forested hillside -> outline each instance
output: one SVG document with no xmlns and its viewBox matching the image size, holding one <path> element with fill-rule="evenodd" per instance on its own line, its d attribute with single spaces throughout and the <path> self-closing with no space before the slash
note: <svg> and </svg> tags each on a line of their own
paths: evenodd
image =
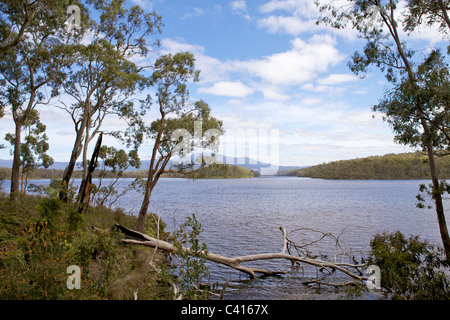
<svg viewBox="0 0 450 320">
<path fill-rule="evenodd" d="M 236 165 L 222 164 L 211 164 L 213 165 L 206 166 L 193 171 L 194 177 L 199 179 L 218 178 L 251 178 L 259 175 L 259 173 L 250 170 Z"/>
<path fill-rule="evenodd" d="M 197 178 L 196 179 L 221 178 L 250 178 L 259 176 L 259 172 L 253 171 L 236 165 L 222 164 L 216 164 L 193 170 L 182 173 L 177 171 L 167 170 L 161 177 Z M 56 169 L 48 169 L 38 168 L 29 173 L 27 179 L 58 179 L 62 177 L 64 170 Z M 126 178 L 147 177 L 147 170 L 134 170 L 136 171 L 123 172 L 121 177 Z M 97 170 L 93 172 L 93 177 L 97 178 L 101 175 L 105 178 L 115 178 L 114 172 Z M 0 180 L 8 180 L 11 175 L 11 169 L 0 167 Z M 73 178 L 78 179 L 82 178 L 83 172 L 79 170 L 75 170 L 73 174 Z"/>
<path fill-rule="evenodd" d="M 415 153 L 389 154 L 382 156 L 374 156 L 350 160 L 335 161 L 298 170 L 297 177 L 307 177 L 327 179 L 430 179 L 430 172 L 427 160 L 427 156 L 419 152 Z M 436 157 L 437 174 L 440 179 L 450 179 L 450 156 Z M 291 171 L 289 175 L 293 175 Z"/>
</svg>

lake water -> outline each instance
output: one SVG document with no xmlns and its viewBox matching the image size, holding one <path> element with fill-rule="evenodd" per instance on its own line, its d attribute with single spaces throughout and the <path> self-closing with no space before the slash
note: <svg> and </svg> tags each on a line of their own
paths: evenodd
<svg viewBox="0 0 450 320">
<path fill-rule="evenodd" d="M 312 179 L 291 177 L 262 177 L 250 179 L 224 179 L 192 180 L 169 178 L 160 179 L 152 194 L 150 210 L 161 215 L 169 231 L 185 221 L 185 217 L 195 214 L 204 229 L 201 240 L 206 243 L 209 251 L 230 257 L 250 254 L 280 252 L 283 244 L 280 225 L 288 231 L 300 228 L 310 228 L 340 236 L 339 241 L 343 249 L 368 250 L 370 239 L 377 233 L 399 230 L 406 235 L 418 235 L 434 244 L 440 245 L 440 236 L 435 211 L 415 208 L 419 185 L 429 181 L 405 180 L 353 180 L 349 181 Z M 219 288 L 228 278 L 231 282 L 224 296 L 228 299 L 332 299 L 337 297 L 328 291 L 317 291 L 302 284 L 306 280 L 315 277 L 318 271 L 313 267 L 291 268 L 290 261 L 265 261 L 258 265 L 270 270 L 287 270 L 285 275 L 252 280 L 246 275 L 234 269 L 210 263 L 210 282 L 219 282 Z M 135 193 L 128 193 L 115 204 L 131 214 L 137 214 L 143 197 Z M 332 257 L 335 252 L 334 242 L 320 242 L 313 248 L 315 253 L 322 253 Z M 315 239 L 321 234 L 304 231 L 293 234 L 293 240 Z M 444 206 L 447 213 L 447 222 L 450 226 L 450 199 L 444 199 Z"/>
</svg>

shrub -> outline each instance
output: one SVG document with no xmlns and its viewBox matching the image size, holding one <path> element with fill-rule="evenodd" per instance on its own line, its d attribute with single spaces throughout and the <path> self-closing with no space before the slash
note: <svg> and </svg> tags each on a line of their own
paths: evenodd
<svg viewBox="0 0 450 320">
<path fill-rule="evenodd" d="M 425 300 L 450 299 L 450 284 L 445 272 L 449 267 L 443 255 L 443 250 L 433 246 L 426 241 L 421 241 L 418 236 L 411 236 L 407 239 L 400 231 L 393 233 L 385 233 L 376 235 L 370 242 L 371 252 L 369 262 L 379 267 L 381 271 L 381 286 L 390 294 L 392 299 Z"/>
<path fill-rule="evenodd" d="M 29 222 L 25 230 L 21 230 L 21 235 L 17 237 L 15 242 L 10 242 L 9 246 L 2 251 L 0 255 L 0 296 L 4 299 L 68 299 L 71 293 L 65 290 L 67 277 L 65 273 L 67 267 L 69 264 L 70 255 L 64 246 L 65 240 L 67 240 L 68 234 L 62 231 L 57 231 L 50 229 L 49 223 L 45 221 Z"/>
<path fill-rule="evenodd" d="M 200 243 L 199 236 L 203 230 L 200 223 L 199 224 L 194 214 L 192 217 L 188 217 L 185 223 L 179 226 L 179 228 L 174 234 L 172 238 L 174 244 L 177 249 L 176 257 L 178 260 L 177 270 L 179 275 L 177 279 L 182 293 L 187 299 L 202 299 L 206 298 L 206 290 L 201 290 L 200 285 L 202 280 L 209 275 L 209 271 L 205 263 L 205 259 L 202 255 L 202 252 L 207 252 L 206 244 Z M 190 254 L 181 249 L 184 247 L 190 248 Z"/>
<path fill-rule="evenodd" d="M 122 234 L 111 230 L 111 226 L 117 223 L 128 227 L 136 224 L 136 218 L 126 214 L 119 210 L 111 210 L 106 208 L 92 207 L 82 215 L 78 214 L 76 203 L 65 203 L 59 200 L 57 191 L 46 197 L 20 195 L 13 201 L 8 195 L 0 193 L 0 299 L 49 299 L 53 300 L 64 299 L 133 299 L 135 290 L 139 288 L 139 299 L 168 298 L 171 291 L 168 283 L 157 278 L 147 262 L 153 257 L 151 249 L 145 248 L 138 249 L 133 246 L 126 246 L 121 243 Z M 78 266 L 81 271 L 81 288 L 70 290 L 67 286 L 68 274 L 67 268 L 72 265 Z M 164 224 L 161 223 L 159 235 L 163 235 Z M 103 231 L 95 231 L 90 228 L 92 225 Z M 149 224 L 147 228 L 151 229 L 156 226 Z M 125 288 L 119 293 L 120 288 Z"/>
</svg>

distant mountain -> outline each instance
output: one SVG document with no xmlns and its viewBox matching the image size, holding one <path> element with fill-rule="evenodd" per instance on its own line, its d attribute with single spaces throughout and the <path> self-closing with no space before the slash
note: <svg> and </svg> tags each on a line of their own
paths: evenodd
<svg viewBox="0 0 450 320">
<path fill-rule="evenodd" d="M 63 170 L 65 169 L 68 163 L 66 162 L 55 162 L 53 165 L 48 168 L 49 169 L 54 169 L 59 170 L 57 169 Z M 13 161 L 12 160 L 8 160 L 0 159 L 0 167 L 2 167 L 11 168 L 12 166 Z M 77 169 L 81 167 L 81 162 L 77 162 L 75 169 Z"/>
<path fill-rule="evenodd" d="M 6 160 L 0 159 L 0 167 L 4 167 L 8 168 L 12 167 L 12 160 Z"/>
<path fill-rule="evenodd" d="M 229 157 L 221 155 L 217 155 L 216 158 L 224 164 L 235 165 L 242 167 L 246 169 L 260 172 L 263 175 L 276 175 L 279 170 L 282 169 L 284 170 L 284 167 L 280 167 L 252 159 L 248 157 Z M 142 160 L 141 163 L 140 169 L 144 169 L 148 168 L 150 164 L 150 160 Z M 175 162 L 169 161 L 167 168 L 170 168 Z M 199 165 L 194 165 L 195 169 L 201 166 Z M 131 169 L 135 171 L 135 168 Z"/>
<path fill-rule="evenodd" d="M 217 155 L 217 159 L 221 160 L 224 163 L 231 165 L 235 165 L 251 170 L 257 171 L 264 175 L 276 175 L 279 171 L 283 171 L 291 169 L 299 169 L 303 167 L 279 166 L 273 165 L 266 163 L 254 160 L 248 157 L 228 157 L 220 155 Z M 48 168 L 51 169 L 64 170 L 68 163 L 66 162 L 56 162 Z M 8 160 L 0 159 L 0 167 L 12 168 L 12 160 Z M 143 170 L 147 169 L 150 165 L 150 160 L 142 160 L 141 163 L 140 169 Z M 81 168 L 81 162 L 77 162 L 75 170 Z M 170 168 L 174 164 L 171 160 L 166 168 Z M 126 171 L 132 171 L 137 170 L 136 168 L 130 168 Z"/>
<path fill-rule="evenodd" d="M 310 166 L 280 166 L 280 168 L 277 174 L 279 176 L 297 176 L 297 174 L 299 171 L 299 170 L 308 168 Z"/>
</svg>

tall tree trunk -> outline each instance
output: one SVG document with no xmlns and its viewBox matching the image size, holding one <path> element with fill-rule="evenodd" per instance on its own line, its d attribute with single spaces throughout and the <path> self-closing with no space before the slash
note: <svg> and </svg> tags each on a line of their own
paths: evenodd
<svg viewBox="0 0 450 320">
<path fill-rule="evenodd" d="M 20 112 L 18 108 L 13 108 L 12 116 L 14 120 L 15 126 L 15 139 L 14 144 L 13 163 L 11 177 L 11 184 L 10 195 L 11 199 L 15 199 L 18 191 L 19 193 L 20 173 L 20 164 L 21 142 L 21 131 L 24 123 L 30 114 L 34 107 L 34 100 L 36 96 L 36 92 L 37 88 L 32 85 L 32 87 L 30 95 L 26 109 Z"/>
<path fill-rule="evenodd" d="M 97 165 L 98 161 L 99 154 L 102 142 L 102 133 L 100 133 L 99 137 L 92 155 L 86 175 L 83 179 L 81 183 L 79 193 L 80 199 L 79 201 L 81 205 L 79 210 L 80 214 L 89 204 L 90 196 L 92 188 L 92 175 Z"/>
<path fill-rule="evenodd" d="M 67 186 L 68 186 L 72 177 L 75 168 L 76 162 L 80 155 L 82 151 L 83 141 L 83 137 L 85 129 L 85 125 L 86 121 L 84 118 L 78 130 L 76 130 L 76 138 L 74 144 L 69 162 L 67 166 L 64 171 L 62 182 Z M 59 195 L 61 200 L 67 201 L 67 195 L 66 191 L 62 190 Z"/>
<path fill-rule="evenodd" d="M 152 191 L 161 174 L 164 170 L 164 167 L 161 167 L 158 171 L 158 165 L 161 158 L 158 161 L 156 159 L 158 149 L 161 143 L 161 139 L 163 132 L 165 124 L 165 114 L 160 101 L 160 109 L 161 115 L 160 126 L 159 131 L 154 144 L 148 174 L 145 192 L 144 198 L 138 215 L 137 226 L 138 231 L 142 232 L 144 231 L 146 215 L 150 204 L 150 199 Z M 155 166 L 155 161 L 157 162 Z"/>
<path fill-rule="evenodd" d="M 78 131 L 77 135 L 68 165 L 67 166 L 64 171 L 62 182 L 66 185 L 64 186 L 68 186 L 72 177 L 75 168 L 76 162 L 81 153 L 82 149 L 82 138 L 83 134 L 79 132 Z M 59 195 L 61 200 L 67 201 L 67 193 L 64 191 L 62 189 Z"/>
<path fill-rule="evenodd" d="M 146 188 L 143 201 L 138 215 L 137 224 L 136 229 L 140 232 L 144 232 L 145 226 L 145 220 L 150 204 L 151 195 L 154 185 L 152 181 L 152 179 L 149 175 L 147 182 Z"/>
<path fill-rule="evenodd" d="M 442 17 L 447 25 L 447 26 L 450 30 L 450 19 L 447 11 L 447 7 L 446 6 L 442 0 L 438 0 L 438 4 L 440 9 L 442 13 Z"/>
<path fill-rule="evenodd" d="M 448 231 L 447 224 L 445 218 L 444 207 L 442 201 L 442 192 L 436 172 L 436 165 L 434 161 L 433 146 L 431 142 L 427 142 L 428 163 L 430 167 L 431 181 L 433 185 L 433 197 L 436 207 L 436 211 L 439 227 L 439 231 L 441 235 L 442 242 L 447 260 L 450 264 L 450 237 Z"/>
<path fill-rule="evenodd" d="M 25 175 L 22 168 L 21 177 L 21 185 L 20 189 L 21 193 L 25 193 L 25 186 L 24 182 L 25 178 Z"/>
<path fill-rule="evenodd" d="M 152 161 L 149 171 L 144 198 L 138 216 L 137 224 L 137 228 L 141 233 L 144 229 L 145 225 L 145 219 L 148 209 L 150 205 L 150 200 L 152 191 L 159 179 L 163 173 L 167 164 L 170 159 L 170 155 L 159 159 L 155 167 L 153 166 L 155 161 Z M 159 168 L 155 171 L 154 168 Z"/>
<path fill-rule="evenodd" d="M 417 112 L 420 119 L 426 141 L 426 145 L 433 188 L 433 197 L 435 201 L 437 217 L 442 241 L 447 260 L 450 262 L 450 239 L 445 219 L 444 211 L 440 186 L 438 177 L 437 176 L 433 152 L 433 145 L 431 138 L 430 130 L 422 108 L 424 104 L 419 100 L 417 103 Z M 388 27 L 391 35 L 396 44 L 398 52 L 404 64 L 409 80 L 413 86 L 413 88 L 417 86 L 415 75 L 406 54 L 403 49 L 397 29 L 397 24 L 394 20 L 394 6 L 391 1 L 391 16 L 387 15 L 385 11 L 380 6 L 383 20 Z"/>
<path fill-rule="evenodd" d="M 433 144 L 431 140 L 430 130 L 427 122 L 423 113 L 419 107 L 419 114 L 426 141 L 425 145 L 427 152 L 430 171 L 431 178 L 433 187 L 432 192 L 432 196 L 434 200 L 435 204 L 438 223 L 441 237 L 447 261 L 450 263 L 450 238 L 446 222 L 442 198 L 442 192 L 437 174 L 433 151 Z"/>
<path fill-rule="evenodd" d="M 88 120 L 86 123 L 84 140 L 82 157 L 83 171 L 83 179 L 87 179 L 86 178 L 88 174 L 88 159 L 87 161 L 88 155 L 88 148 L 90 140 L 90 123 L 91 123 L 89 119 Z"/>
<path fill-rule="evenodd" d="M 14 144 L 13 163 L 11 176 L 11 180 L 10 197 L 14 198 L 19 191 L 20 177 L 20 163 L 21 141 L 21 136 L 22 122 L 20 118 L 15 121 L 15 137 Z"/>
</svg>

